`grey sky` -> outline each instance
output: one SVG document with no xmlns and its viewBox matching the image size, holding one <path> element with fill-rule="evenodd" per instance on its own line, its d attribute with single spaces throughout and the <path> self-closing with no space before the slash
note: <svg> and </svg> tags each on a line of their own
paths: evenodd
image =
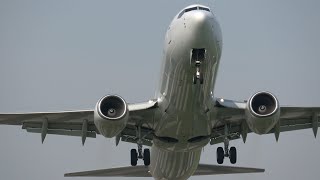
<svg viewBox="0 0 320 180">
<path fill-rule="evenodd" d="M 305 106 L 320 106 L 320 74 L 319 69 L 320 33 L 320 1 L 314 0 L 301 1 L 295 0 L 189 1 L 126 1 L 122 0 L 112 1 L 70 1 L 60 0 L 56 1 L 36 0 L 0 0 L 0 112 L 58 111 L 63 110 L 92 109 L 99 98 L 105 94 L 114 93 L 121 95 L 129 102 L 138 102 L 153 98 L 159 76 L 164 36 L 169 23 L 178 11 L 190 4 L 199 3 L 210 6 L 221 24 L 224 41 L 223 53 L 215 91 L 216 96 L 232 99 L 244 100 L 258 90 L 267 90 L 275 94 L 282 105 Z M 122 143 L 116 148 L 113 139 L 106 139 L 100 136 L 96 139 L 88 139 L 83 148 L 79 138 L 48 135 L 43 146 L 39 135 L 27 133 L 19 127 L 0 126 L 0 179 L 29 179 L 38 180 L 46 179 L 53 180 L 64 179 L 63 174 L 67 172 L 125 166 L 129 166 L 129 149 L 137 147 L 133 144 Z M 226 180 L 233 179 L 309 179 L 318 179 L 320 160 L 320 146 L 319 139 L 314 139 L 311 129 L 281 134 L 279 143 L 276 143 L 273 135 L 261 136 L 250 134 L 245 145 L 239 140 L 230 143 L 238 148 L 238 165 L 265 168 L 267 173 L 255 175 L 235 175 L 200 177 L 191 177 L 195 180 L 218 179 Z M 216 164 L 215 156 L 216 146 L 207 146 L 201 158 L 202 163 Z M 84 180 L 100 178 L 80 178 Z"/>
</svg>

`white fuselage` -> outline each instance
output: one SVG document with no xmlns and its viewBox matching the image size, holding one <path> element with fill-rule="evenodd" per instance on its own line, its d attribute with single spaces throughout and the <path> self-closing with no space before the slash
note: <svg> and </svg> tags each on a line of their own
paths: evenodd
<svg viewBox="0 0 320 180">
<path fill-rule="evenodd" d="M 187 179 L 194 173 L 199 163 L 202 148 L 209 142 L 209 137 L 211 133 L 212 124 L 208 110 L 212 104 L 212 96 L 222 48 L 222 39 L 220 27 L 212 12 L 198 9 L 187 12 L 182 11 L 174 18 L 168 29 L 165 40 L 164 55 L 164 59 L 161 74 L 162 75 L 159 87 L 156 94 L 160 107 L 155 116 L 159 121 L 155 128 L 155 136 L 152 149 L 151 156 L 150 172 L 155 179 L 168 180 Z M 192 59 L 192 49 L 205 49 L 205 58 L 198 67 Z M 202 74 L 203 80 L 202 85 L 198 79 L 195 85 L 193 79 L 197 71 Z M 189 7 L 198 7 L 200 6 L 194 5 Z"/>
</svg>

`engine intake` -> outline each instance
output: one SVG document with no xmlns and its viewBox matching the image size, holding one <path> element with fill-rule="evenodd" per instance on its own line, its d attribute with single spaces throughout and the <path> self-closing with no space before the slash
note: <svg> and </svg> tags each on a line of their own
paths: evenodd
<svg viewBox="0 0 320 180">
<path fill-rule="evenodd" d="M 254 132 L 258 134 L 265 134 L 269 132 L 275 125 L 279 120 L 280 114 L 280 110 L 278 101 L 276 97 L 270 93 L 268 92 L 259 92 L 255 94 L 249 99 L 249 100 L 247 104 L 246 113 L 246 117 L 247 123 L 250 129 Z"/>
<path fill-rule="evenodd" d="M 119 96 L 115 95 L 107 95 L 99 100 L 96 106 L 94 114 L 94 121 L 95 125 L 101 134 L 106 137 L 110 138 L 115 136 L 119 134 L 125 127 L 128 121 L 129 113 L 127 104 L 124 99 Z"/>
<path fill-rule="evenodd" d="M 127 110 L 127 105 L 126 103 L 121 97 L 117 96 L 106 96 L 99 101 L 98 108 L 98 113 L 104 118 L 110 120 L 117 120 L 122 118 L 126 114 Z"/>
<path fill-rule="evenodd" d="M 253 114 L 259 117 L 268 116 L 272 115 L 274 112 L 278 110 L 278 104 L 277 100 L 271 93 L 265 92 L 261 92 L 256 94 L 250 99 L 249 104 L 250 105 L 249 107 Z"/>
</svg>

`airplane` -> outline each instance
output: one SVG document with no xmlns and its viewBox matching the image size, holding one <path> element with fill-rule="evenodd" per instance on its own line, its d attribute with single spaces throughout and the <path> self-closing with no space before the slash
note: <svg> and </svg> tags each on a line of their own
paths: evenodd
<svg viewBox="0 0 320 180">
<path fill-rule="evenodd" d="M 120 95 L 107 95 L 101 98 L 93 109 L 73 111 L 28 113 L 0 114 L 0 124 L 9 125 L 19 125 L 28 132 L 41 134 L 41 139 L 43 144 L 47 134 L 74 136 L 80 137 L 84 146 L 87 137 L 95 138 L 98 134 L 108 138 L 115 138 L 117 146 L 122 141 L 137 144 L 138 148 L 130 150 L 131 160 L 131 166 L 117 168 L 78 172 L 65 174 L 66 177 L 81 176 L 112 177 L 150 177 L 161 180 L 183 180 L 195 175 L 231 174 L 236 173 L 255 173 L 264 172 L 265 169 L 222 166 L 227 157 L 233 165 L 237 162 L 237 151 L 234 146 L 230 147 L 230 142 L 241 138 L 246 143 L 247 133 L 255 133 L 261 135 L 274 133 L 277 141 L 281 132 L 311 128 L 316 136 L 319 123 L 320 107 L 284 107 L 279 105 L 279 101 L 272 93 L 265 91 L 255 92 L 247 101 L 238 101 L 221 98 L 214 96 L 214 89 L 222 51 L 222 34 L 218 21 L 209 7 L 195 4 L 182 9 L 174 18 L 169 26 L 165 38 L 163 63 L 159 88 L 154 99 L 140 103 L 127 103 Z M 214 145 L 223 143 L 223 147 L 218 147 L 216 151 L 216 158 L 218 165 L 199 164 L 202 148 L 209 144 Z M 143 160 L 143 165 L 138 166 L 138 160 Z M 143 146 L 151 147 L 151 150 Z"/>
</svg>

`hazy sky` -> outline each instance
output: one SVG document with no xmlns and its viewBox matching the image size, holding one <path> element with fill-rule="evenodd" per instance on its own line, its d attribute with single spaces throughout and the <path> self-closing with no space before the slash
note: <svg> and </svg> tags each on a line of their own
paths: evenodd
<svg viewBox="0 0 320 180">
<path fill-rule="evenodd" d="M 239 100 L 248 99 L 255 91 L 264 90 L 272 92 L 278 97 L 281 105 L 304 106 L 320 106 L 320 62 L 319 56 L 320 48 L 320 0 L 252 0 L 180 1 L 137 1 L 108 1 L 58 0 L 54 1 L 40 0 L 0 0 L 0 112 L 58 111 L 63 110 L 92 109 L 99 98 L 106 94 L 113 93 L 119 94 L 129 102 L 145 101 L 153 97 L 158 83 L 163 43 L 166 30 L 173 17 L 185 6 L 195 3 L 199 3 L 210 6 L 221 24 L 224 41 L 223 53 L 215 91 L 215 96 Z M 81 138 L 49 135 L 42 146 L 39 134 L 26 133 L 21 127 L 0 126 L 0 179 L 62 180 L 64 173 L 68 172 L 126 166 L 130 164 L 129 151 L 135 144 L 120 143 L 119 147 L 115 147 L 114 139 L 106 139 L 100 136 L 95 139 L 87 139 L 85 146 L 81 146 Z M 260 136 L 252 134 L 248 136 L 246 145 L 240 139 L 230 143 L 238 148 L 238 166 L 266 168 L 265 174 L 249 175 L 233 175 L 198 177 L 192 177 L 193 180 L 219 179 L 223 180 L 240 179 L 255 179 L 264 180 L 275 179 L 308 180 L 319 179 L 320 153 L 319 139 L 314 139 L 311 129 L 280 134 L 280 140 L 277 144 L 273 135 Z M 201 159 L 202 163 L 216 164 L 215 152 L 217 146 L 207 145 Z M 133 178 L 108 178 L 112 179 L 135 179 Z M 100 178 L 79 178 L 83 180 Z M 230 165 L 227 159 L 225 164 Z"/>
</svg>

